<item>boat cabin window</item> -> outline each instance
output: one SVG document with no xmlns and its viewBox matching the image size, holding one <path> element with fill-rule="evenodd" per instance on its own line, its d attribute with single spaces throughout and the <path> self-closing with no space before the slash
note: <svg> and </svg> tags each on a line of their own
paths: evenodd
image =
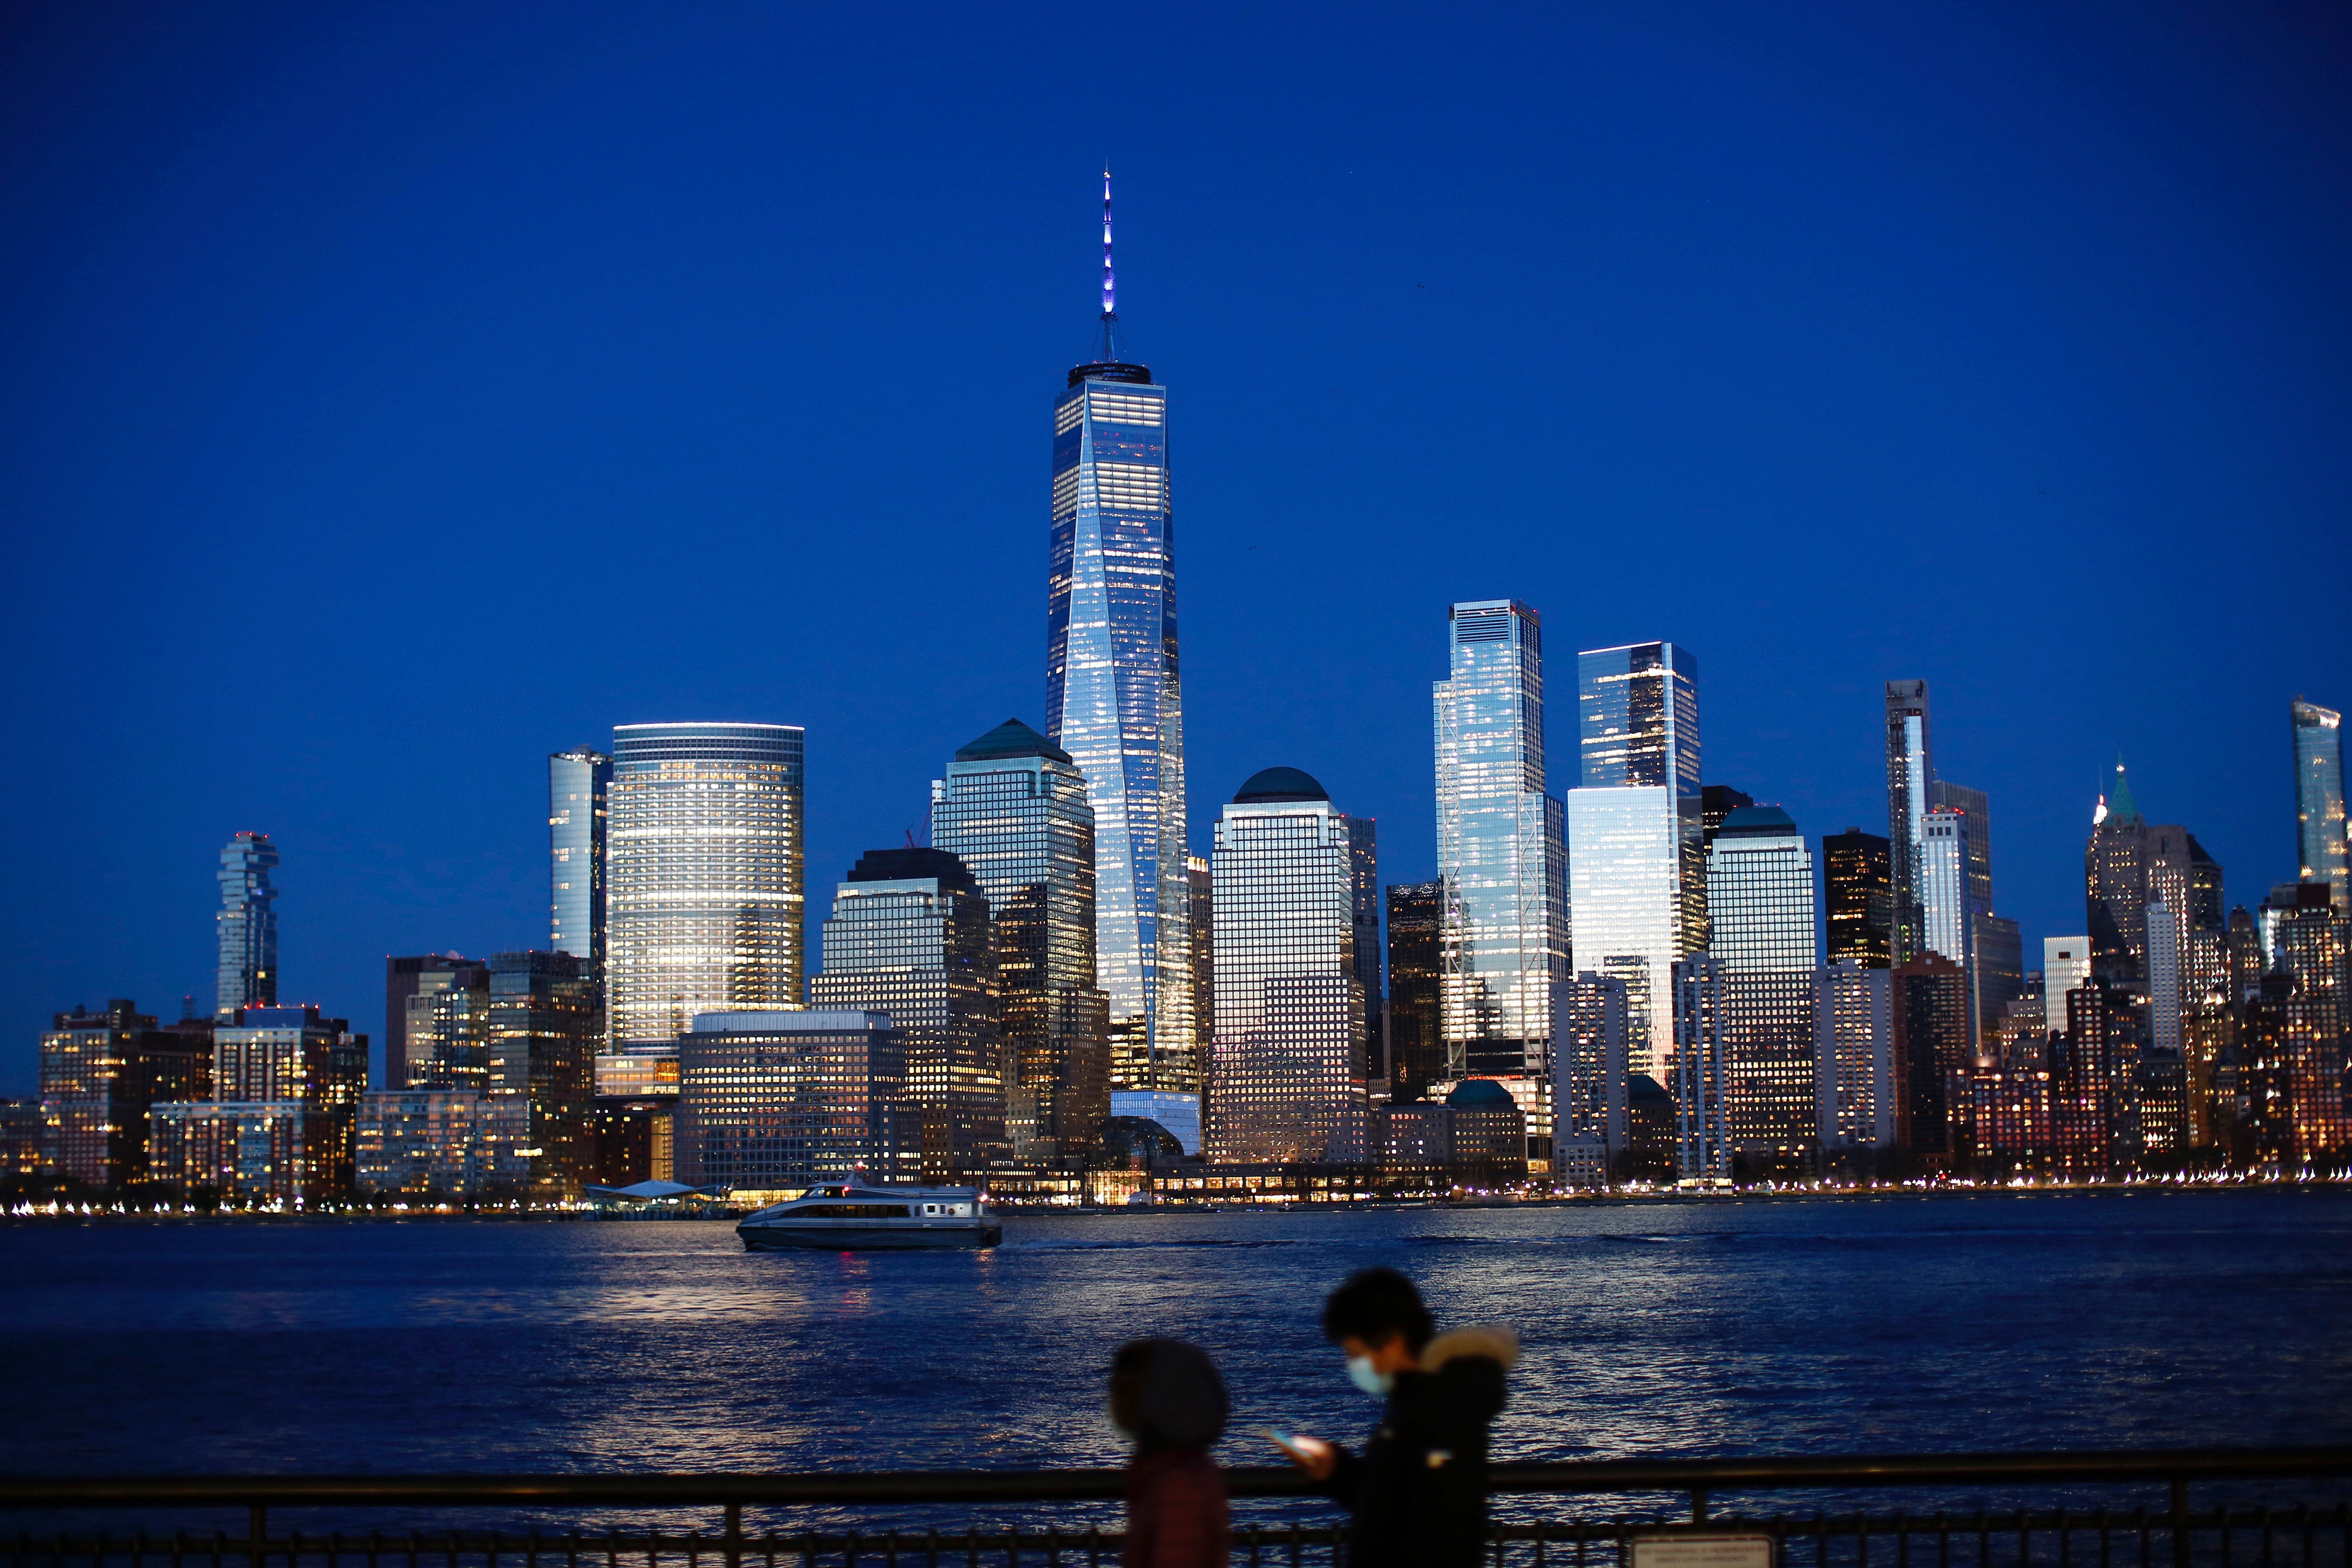
<svg viewBox="0 0 2352 1568">
<path fill-rule="evenodd" d="M 910 1218 L 910 1208 L 906 1204 L 826 1203 L 806 1205 L 792 1212 L 793 1218 L 873 1219 Z"/>
</svg>

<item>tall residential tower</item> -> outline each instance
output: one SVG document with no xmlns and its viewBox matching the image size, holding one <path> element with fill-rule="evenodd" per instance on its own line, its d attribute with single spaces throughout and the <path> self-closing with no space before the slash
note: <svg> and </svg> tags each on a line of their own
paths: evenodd
<svg viewBox="0 0 2352 1568">
<path fill-rule="evenodd" d="M 226 1016 L 246 1006 L 275 1006 L 278 994 L 278 929 L 270 872 L 278 863 L 278 854 L 267 834 L 239 831 L 222 851 L 217 877 L 222 904 L 216 913 L 218 955 L 215 1015 Z"/>
</svg>

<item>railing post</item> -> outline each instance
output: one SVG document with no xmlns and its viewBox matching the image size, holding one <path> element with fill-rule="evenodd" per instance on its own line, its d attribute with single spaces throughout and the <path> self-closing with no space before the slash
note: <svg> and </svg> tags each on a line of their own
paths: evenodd
<svg viewBox="0 0 2352 1568">
<path fill-rule="evenodd" d="M 1703 1486 L 1694 1486 L 1691 1489 L 1691 1522 L 1696 1525 L 1706 1522 L 1708 1516 L 1709 1489 Z"/>
<path fill-rule="evenodd" d="M 739 1500 L 728 1501 L 725 1508 L 722 1551 L 727 1568 L 740 1568 L 741 1551 L 741 1503 Z"/>
<path fill-rule="evenodd" d="M 2190 1568 L 2190 1533 L 2189 1519 L 2189 1480 L 2185 1475 L 2175 1475 L 2170 1483 L 2173 1547 L 2173 1568 Z"/>
<path fill-rule="evenodd" d="M 262 1544 L 266 1537 L 267 1522 L 267 1507 L 264 1503 L 255 1502 L 249 1505 L 248 1545 L 247 1561 L 248 1568 L 260 1568 L 264 1561 Z"/>
</svg>

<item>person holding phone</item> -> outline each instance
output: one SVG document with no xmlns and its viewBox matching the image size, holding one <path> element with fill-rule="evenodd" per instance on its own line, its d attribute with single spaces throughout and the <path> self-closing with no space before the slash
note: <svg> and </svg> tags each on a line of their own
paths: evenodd
<svg viewBox="0 0 2352 1568">
<path fill-rule="evenodd" d="M 1472 1327 L 1433 1338 L 1433 1322 L 1411 1279 L 1392 1269 L 1373 1268 L 1352 1276 L 1328 1298 L 1322 1324 L 1326 1336 L 1345 1354 L 1349 1377 L 1360 1389 L 1384 1401 L 1381 1417 L 1360 1458 L 1319 1438 L 1271 1431 L 1267 1434 L 1351 1513 L 1348 1559 L 1352 1568 L 1477 1568 L 1486 1546 L 1487 1428 L 1507 1403 L 1505 1374 L 1517 1357 L 1517 1336 L 1506 1327 Z"/>
</svg>

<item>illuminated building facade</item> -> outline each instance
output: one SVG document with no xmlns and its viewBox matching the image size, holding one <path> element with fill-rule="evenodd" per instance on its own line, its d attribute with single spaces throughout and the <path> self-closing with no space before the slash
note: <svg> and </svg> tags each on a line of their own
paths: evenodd
<svg viewBox="0 0 2352 1568">
<path fill-rule="evenodd" d="M 1918 863 L 1925 819 L 1933 804 L 1930 786 L 1934 777 L 1927 686 L 1924 679 L 1901 679 L 1885 683 L 1885 753 L 1888 793 L 1893 961 L 1897 965 L 1927 951 Z"/>
<path fill-rule="evenodd" d="M 1502 1080 L 1521 1104 L 1538 1158 L 1549 1161 L 1551 1132 L 1551 986 L 1569 971 L 1562 804 L 1547 792 L 1543 658 L 1539 616 L 1517 600 L 1458 602 L 1450 608 L 1450 676 L 1433 686 L 1438 859 L 1441 884 L 1439 1019 L 1448 1081 L 1474 1076 Z"/>
<path fill-rule="evenodd" d="M 1675 1111 L 1678 1174 L 1685 1180 L 1729 1180 L 1733 1173 L 1723 1033 L 1723 962 L 1709 955 L 1677 960 L 1670 968 L 1674 1004 L 1672 1092 Z"/>
<path fill-rule="evenodd" d="M 1444 884 L 1440 882 L 1391 885 L 1387 889 L 1387 975 L 1389 987 L 1386 1012 L 1391 1073 L 1389 1092 L 1391 1104 L 1420 1100 L 1431 1084 L 1444 1080 L 1446 1058 L 1440 1019 L 1440 937 Z"/>
<path fill-rule="evenodd" d="M 1895 966 L 1891 974 L 1894 1045 L 1904 1089 L 1902 1122 L 1908 1146 L 1917 1153 L 1948 1158 L 1960 1152 L 1968 1101 L 1964 1080 L 1971 1062 L 1969 1031 L 1969 1001 L 1965 970 L 1940 953 L 1930 951 Z"/>
<path fill-rule="evenodd" d="M 1008 1136 L 1019 1159 L 1047 1159 L 1085 1150 L 1111 1110 L 1106 998 L 1096 984 L 1096 822 L 1085 783 L 1069 753 L 1016 719 L 1008 721 L 956 752 L 944 779 L 932 782 L 931 840 L 967 867 L 987 901 L 994 937 Z"/>
<path fill-rule="evenodd" d="M 410 1058 L 407 1044 L 408 1002 L 422 990 L 436 988 L 448 983 L 448 972 L 471 963 L 457 953 L 433 953 L 386 957 L 386 1004 L 379 1086 L 387 1089 L 407 1088 Z M 428 983 L 427 974 L 436 977 Z"/>
<path fill-rule="evenodd" d="M 584 975 L 598 987 L 600 1044 L 602 1034 L 602 994 L 606 945 L 605 881 L 613 758 L 583 746 L 550 756 L 551 929 L 550 952 L 569 952 L 585 964 Z"/>
<path fill-rule="evenodd" d="M 1867 967 L 1856 957 L 1843 956 L 1821 970 L 1816 980 L 1816 1081 L 1817 1136 L 1825 1153 L 1892 1151 L 1903 1141 L 1905 1124 L 1902 1065 L 1894 1037 L 1892 975 L 1884 967 Z"/>
<path fill-rule="evenodd" d="M 2089 936 L 2085 935 L 2044 937 L 2042 955 L 2043 996 L 2046 1033 L 2063 1034 L 2067 1027 L 2067 994 L 2091 984 L 2092 967 Z"/>
<path fill-rule="evenodd" d="M 1833 965 L 1850 958 L 1864 968 L 1885 969 L 1891 966 L 1892 897 L 1890 842 L 1887 838 L 1850 826 L 1842 834 L 1822 837 L 1824 911 L 1827 932 L 1827 961 Z"/>
<path fill-rule="evenodd" d="M 797 726 L 730 722 L 666 722 L 616 726 L 609 800 L 606 898 L 607 982 L 611 1040 L 621 1047 L 674 1039 L 703 1011 L 800 1005 L 804 996 L 804 731 Z"/>
<path fill-rule="evenodd" d="M 2338 909 L 2352 905 L 2352 849 L 2347 849 L 2347 808 L 2344 775 L 2341 713 L 2296 697 L 2291 706 L 2297 800 L 2299 880 L 2327 883 L 2334 890 L 2333 898 Z"/>
<path fill-rule="evenodd" d="M 428 1200 L 460 1199 L 475 1195 L 489 1184 L 495 1167 L 493 1142 L 487 1135 L 486 1100 L 478 1093 L 432 1089 L 398 1089 L 372 1092 L 362 1097 L 355 1144 L 356 1183 L 362 1192 L 382 1195 L 404 1194 Z"/>
<path fill-rule="evenodd" d="M 448 955 L 444 960 L 404 976 L 408 993 L 403 1000 L 399 1072 L 387 1078 L 397 1087 L 482 1094 L 488 1089 L 491 1027 L 490 970 L 486 962 Z M 391 963 L 404 963 L 416 961 L 397 958 Z"/>
<path fill-rule="evenodd" d="M 222 851 L 217 877 L 221 902 L 215 917 L 218 952 L 215 1013 L 221 1016 L 244 1006 L 274 1006 L 278 993 L 278 929 L 270 872 L 279 864 L 278 853 L 266 834 L 239 831 Z"/>
<path fill-rule="evenodd" d="M 1580 782 L 1567 801 L 1570 921 L 1578 968 L 1619 976 L 1628 986 L 1628 1070 L 1664 1079 L 1671 1071 L 1673 1005 L 1670 974 L 1674 963 L 1707 949 L 1696 659 L 1678 645 L 1658 642 L 1580 653 L 1578 662 Z"/>
<path fill-rule="evenodd" d="M 1212 1059 L 1214 1026 L 1213 995 L 1213 880 L 1212 861 L 1207 857 L 1189 854 L 1186 858 L 1188 930 L 1192 952 L 1195 1059 L 1204 1071 Z M 1186 1152 L 1198 1152 L 1198 1143 L 1186 1146 Z"/>
<path fill-rule="evenodd" d="M 601 1011 L 592 963 L 569 952 L 531 952 L 495 954 L 488 963 L 488 1046 L 484 1088 L 489 1121 L 499 1141 L 495 1175 L 503 1185 L 526 1197 L 550 1199 L 577 1196 L 593 1163 L 593 1065 Z"/>
<path fill-rule="evenodd" d="M 151 1113 L 151 1156 L 154 1180 L 193 1197 L 205 1194 L 230 1206 L 290 1208 L 338 1194 L 349 1183 L 338 1174 L 336 1150 L 344 1133 L 299 1100 L 257 1101 L 230 1100 L 156 1103 Z"/>
<path fill-rule="evenodd" d="M 900 1100 L 905 1058 L 901 1038 L 886 1016 L 867 1011 L 778 1009 L 701 1014 L 678 1042 L 681 1089 L 677 1124 L 677 1179 L 690 1185 L 721 1184 L 741 1192 L 797 1191 L 827 1180 L 912 1181 L 920 1173 L 919 1116 Z"/>
<path fill-rule="evenodd" d="M 1200 1093 L 1190 968 L 1184 745 L 1168 437 L 1168 394 L 1146 367 L 1119 358 L 1109 252 L 1108 181 L 1106 175 L 1102 346 L 1099 359 L 1073 368 L 1054 410 L 1048 607 L 1047 736 L 1068 753 L 1085 780 L 1094 816 L 1098 984 L 1108 998 L 1114 1087 L 1125 1092 Z"/>
<path fill-rule="evenodd" d="M 1556 1084 L 1552 1173 L 1557 1184 L 1580 1187 L 1602 1187 L 1610 1179 L 1618 1156 L 1628 1148 L 1627 989 L 1622 978 L 1587 970 L 1556 985 L 1553 1004 Z"/>
<path fill-rule="evenodd" d="M 2333 886 L 2324 880 L 2298 883 L 2296 906 L 2282 911 L 2273 929 L 2273 969 L 2293 983 L 2281 1005 L 2283 1030 L 2279 1040 L 2292 1156 L 2304 1159 L 2352 1151 L 2352 997 L 2347 992 L 2347 924 L 2345 912 L 2333 905 Z"/>
<path fill-rule="evenodd" d="M 367 1089 L 368 1037 L 350 1031 L 347 1019 L 322 1017 L 316 1005 L 245 1008 L 217 1019 L 214 1029 L 211 1100 L 246 1105 L 293 1105 L 300 1110 L 299 1167 L 292 1190 L 308 1199 L 350 1189 L 353 1180 L 353 1142 L 360 1101 Z"/>
<path fill-rule="evenodd" d="M 1367 1094 L 1363 1051 L 1364 1003 L 1353 951 L 1356 924 L 1349 823 L 1311 775 L 1278 766 L 1254 774 L 1220 814 L 1213 854 L 1216 1028 L 1206 1147 L 1217 1162 L 1355 1163 L 1367 1158 Z"/>
<path fill-rule="evenodd" d="M 836 890 L 832 913 L 824 927 L 824 969 L 812 981 L 812 1006 L 831 1011 L 865 1011 L 886 1015 L 900 1037 L 905 1058 L 902 1095 L 921 1113 L 921 1166 L 926 1180 L 942 1181 L 1008 1154 L 995 959 L 988 904 L 971 871 L 952 854 L 934 847 L 867 850 Z"/>
<path fill-rule="evenodd" d="M 1974 981 L 1976 963 L 1974 905 L 1969 895 L 1969 861 L 1971 818 L 1958 807 L 1934 805 L 1923 819 L 1916 858 L 1924 950 L 1949 960 L 1969 977 L 1968 1039 L 1971 1052 L 1978 1034 Z"/>
<path fill-rule="evenodd" d="M 1366 1017 L 1364 1072 L 1368 1081 L 1380 1080 L 1385 1093 L 1387 1051 L 1383 1033 L 1382 951 L 1381 938 L 1381 888 L 1378 867 L 1376 819 L 1349 816 L 1345 820 L 1348 831 L 1353 912 L 1355 973 L 1362 990 Z"/>
<path fill-rule="evenodd" d="M 54 1015 L 51 1028 L 41 1037 L 39 1065 L 40 1115 L 47 1164 L 60 1174 L 93 1187 L 111 1189 L 140 1181 L 149 1174 L 149 1110 L 158 1101 L 195 1100 L 210 1094 L 212 1020 L 186 1019 L 165 1030 L 153 1016 L 140 1014 L 131 999 L 112 999 L 101 1014 L 80 1009 Z"/>
<path fill-rule="evenodd" d="M 1727 1136 L 1733 1147 L 1761 1164 L 1800 1164 L 1817 1142 L 1814 981 L 1819 964 L 1812 856 L 1790 816 L 1776 805 L 1733 808 L 1721 822 L 1706 858 L 1710 953 L 1721 969 L 1720 1027 Z"/>
</svg>

